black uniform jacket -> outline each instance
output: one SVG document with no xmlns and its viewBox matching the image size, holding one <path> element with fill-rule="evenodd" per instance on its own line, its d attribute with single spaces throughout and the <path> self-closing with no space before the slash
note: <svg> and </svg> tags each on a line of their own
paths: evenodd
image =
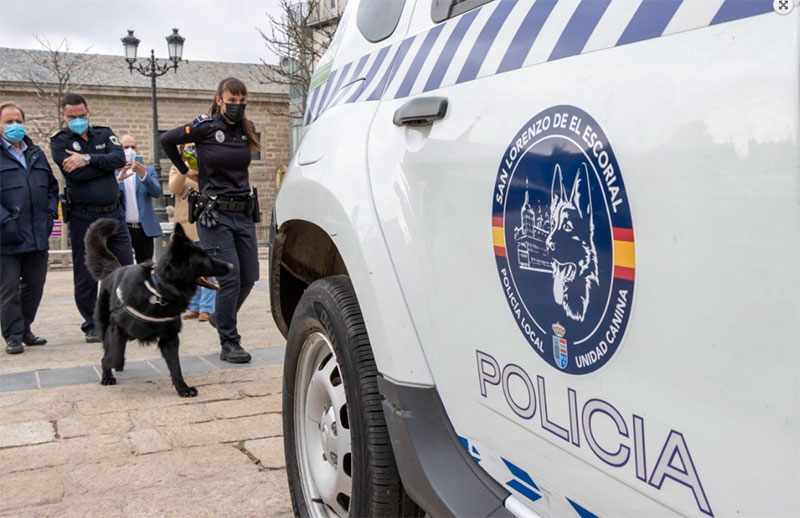
<svg viewBox="0 0 800 518">
<path fill-rule="evenodd" d="M 63 129 L 51 137 L 51 151 L 54 162 L 58 165 L 65 177 L 71 202 L 76 205 L 107 206 L 118 202 L 120 189 L 114 171 L 121 168 L 126 164 L 124 152 L 118 138 L 110 128 L 102 126 L 90 126 L 88 130 L 88 142 L 67 128 Z M 71 155 L 66 150 L 90 155 L 91 159 L 88 164 L 69 173 L 63 173 L 62 162 Z"/>
<path fill-rule="evenodd" d="M 49 249 L 48 241 L 58 209 L 58 184 L 44 152 L 26 136 L 24 140 L 28 149 L 24 152 L 26 167 L 11 156 L 4 145 L 0 144 L 0 220 L 3 224 L 0 228 L 0 253 L 4 255 L 17 254 Z"/>
<path fill-rule="evenodd" d="M 184 174 L 189 170 L 176 146 L 187 143 L 195 142 L 199 172 L 199 189 L 204 194 L 242 195 L 250 192 L 248 167 L 251 161 L 250 147 L 243 130 L 242 123 L 228 124 L 220 113 L 213 116 L 201 115 L 192 123 L 169 130 L 161 136 L 161 143 L 166 153 L 179 171 Z"/>
</svg>

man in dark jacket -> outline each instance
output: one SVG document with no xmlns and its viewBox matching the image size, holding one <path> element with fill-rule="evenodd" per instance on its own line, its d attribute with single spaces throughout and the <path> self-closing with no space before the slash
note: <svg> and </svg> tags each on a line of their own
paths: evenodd
<svg viewBox="0 0 800 518">
<path fill-rule="evenodd" d="M 8 354 L 18 354 L 24 351 L 23 344 L 31 346 L 46 344 L 46 339 L 33 335 L 31 328 L 42 297 L 47 270 L 49 238 L 58 209 L 58 184 L 44 153 L 29 137 L 25 136 L 24 113 L 19 106 L 11 102 L 0 104 L 0 222 L 0 323 Z"/>
<path fill-rule="evenodd" d="M 90 125 L 88 104 L 82 96 L 69 92 L 62 99 L 62 116 L 66 127 L 51 137 L 50 144 L 52 157 L 63 173 L 70 202 L 69 230 L 72 250 L 74 294 L 77 307 L 84 320 L 81 326 L 87 342 L 101 342 L 100 330 L 95 329 L 93 315 L 97 293 L 97 283 L 87 270 L 84 257 L 84 237 L 91 223 L 101 218 L 115 218 L 119 223 L 117 232 L 109 238 L 108 246 L 122 265 L 132 264 L 133 258 L 130 236 L 126 225 L 124 208 L 120 200 L 120 189 L 114 172 L 126 164 L 123 148 L 119 140 L 109 127 Z"/>
</svg>

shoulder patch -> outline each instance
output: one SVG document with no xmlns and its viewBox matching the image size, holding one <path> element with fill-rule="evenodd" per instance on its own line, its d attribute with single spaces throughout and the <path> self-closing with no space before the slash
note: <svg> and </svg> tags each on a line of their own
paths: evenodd
<svg viewBox="0 0 800 518">
<path fill-rule="evenodd" d="M 195 128 L 202 124 L 202 123 L 207 122 L 212 120 L 212 117 L 208 114 L 201 114 L 194 120 L 193 125 Z"/>
<path fill-rule="evenodd" d="M 111 135 L 109 138 L 112 144 L 119 146 L 121 146 L 120 142 L 116 135 Z"/>
</svg>

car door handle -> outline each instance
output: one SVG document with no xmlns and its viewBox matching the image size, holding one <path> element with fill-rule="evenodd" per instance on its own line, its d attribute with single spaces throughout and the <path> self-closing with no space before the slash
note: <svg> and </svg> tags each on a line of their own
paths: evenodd
<svg viewBox="0 0 800 518">
<path fill-rule="evenodd" d="M 436 120 L 441 119 L 445 116 L 448 105 L 448 99 L 444 97 L 421 97 L 408 101 L 395 111 L 393 119 L 393 123 L 398 126 L 404 125 L 413 126 L 419 126 L 430 125 Z"/>
</svg>

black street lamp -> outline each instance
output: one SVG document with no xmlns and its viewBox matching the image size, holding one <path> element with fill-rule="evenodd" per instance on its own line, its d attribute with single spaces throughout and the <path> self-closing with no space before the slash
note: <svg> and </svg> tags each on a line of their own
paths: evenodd
<svg viewBox="0 0 800 518">
<path fill-rule="evenodd" d="M 152 140 L 153 166 L 161 182 L 161 167 L 157 152 L 159 143 L 157 101 L 156 78 L 166 74 L 171 69 L 177 71 L 178 65 L 182 58 L 184 38 L 178 34 L 178 29 L 172 28 L 172 34 L 166 37 L 168 45 L 169 59 L 172 63 L 158 63 L 154 55 L 154 50 L 151 49 L 151 55 L 149 61 L 143 66 L 141 62 L 135 66 L 137 50 L 140 40 L 134 36 L 134 30 L 128 30 L 128 35 L 121 39 L 124 47 L 125 57 L 131 73 L 135 70 L 144 76 L 151 78 L 152 100 Z M 167 221 L 166 212 L 163 207 L 155 207 L 161 221 Z"/>
</svg>

